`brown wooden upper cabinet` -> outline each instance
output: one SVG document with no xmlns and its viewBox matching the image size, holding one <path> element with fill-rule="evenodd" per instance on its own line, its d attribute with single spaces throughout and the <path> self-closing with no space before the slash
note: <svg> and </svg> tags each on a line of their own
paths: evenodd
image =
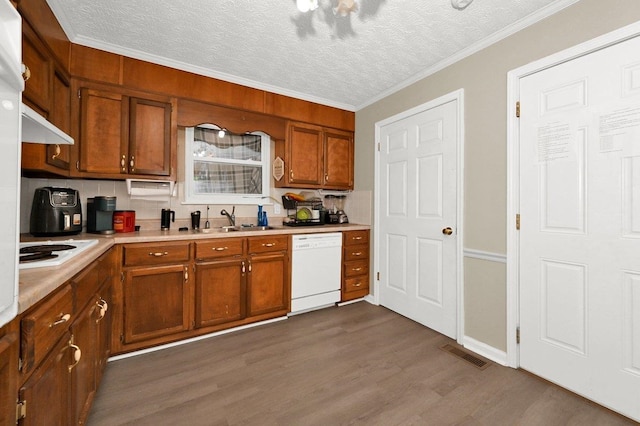
<svg viewBox="0 0 640 426">
<path fill-rule="evenodd" d="M 67 73 L 61 65 L 57 63 L 52 54 L 27 22 L 23 20 L 23 61 L 28 70 L 25 74 L 25 89 L 23 93 L 23 101 L 67 134 L 71 134 L 70 95 L 70 79 Z M 24 143 L 22 150 L 22 168 L 28 171 L 36 171 L 68 176 L 70 166 L 70 147 L 66 145 L 51 145 Z"/>
<path fill-rule="evenodd" d="M 285 172 L 283 178 L 275 183 L 277 187 L 310 188 L 317 188 L 342 190 L 353 189 L 353 178 L 354 148 L 353 133 L 345 131 L 317 126 L 305 123 L 288 122 L 286 137 L 283 148 L 281 142 L 276 149 L 276 155 L 281 156 L 285 163 Z"/>
<path fill-rule="evenodd" d="M 84 83 L 78 83 L 79 103 L 79 139 L 77 143 L 77 157 L 76 170 L 71 173 L 80 177 L 88 177 L 124 179 L 131 176 L 164 177 L 175 177 L 175 165 L 177 129 L 175 123 L 174 113 L 175 99 L 103 86 Z"/>
</svg>

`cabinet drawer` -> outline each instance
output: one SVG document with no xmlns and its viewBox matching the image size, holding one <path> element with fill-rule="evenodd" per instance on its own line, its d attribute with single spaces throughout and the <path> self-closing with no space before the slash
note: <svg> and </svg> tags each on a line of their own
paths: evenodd
<svg viewBox="0 0 640 426">
<path fill-rule="evenodd" d="M 285 235 L 270 235 L 272 236 L 250 237 L 249 240 L 249 253 L 260 253 L 267 252 L 284 251 L 288 250 L 288 246 L 289 236 Z"/>
<path fill-rule="evenodd" d="M 344 273 L 345 277 L 351 277 L 359 275 L 364 275 L 368 274 L 369 270 L 369 264 L 368 260 L 355 261 L 345 262 L 344 265 Z"/>
<path fill-rule="evenodd" d="M 356 231 L 348 231 L 344 232 L 343 237 L 343 245 L 346 246 L 366 244 L 370 243 L 369 242 L 369 230 L 360 230 Z"/>
<path fill-rule="evenodd" d="M 195 244 L 195 256 L 197 260 L 237 256 L 241 256 L 243 254 L 244 238 L 225 238 L 223 239 L 218 239 L 203 241 L 197 241 Z"/>
<path fill-rule="evenodd" d="M 365 259 L 369 259 L 369 245 L 364 245 L 348 246 L 343 249 L 344 253 L 344 261 L 349 261 Z"/>
<path fill-rule="evenodd" d="M 71 281 L 75 290 L 76 309 L 79 311 L 88 302 L 93 299 L 93 296 L 97 293 L 104 282 L 112 276 L 111 263 L 113 260 L 109 254 L 105 254 L 86 268 L 79 274 L 74 277 Z"/>
<path fill-rule="evenodd" d="M 344 291 L 346 292 L 361 291 L 365 291 L 365 289 L 368 294 L 369 284 L 369 275 L 364 275 L 345 279 L 344 282 Z"/>
<path fill-rule="evenodd" d="M 190 243 L 182 241 L 180 242 L 148 243 L 125 245 L 123 248 L 124 266 L 140 265 L 150 265 L 185 262 L 189 261 L 190 256 L 189 251 Z"/>
<path fill-rule="evenodd" d="M 39 364 L 68 329 L 74 318 L 73 305 L 73 293 L 70 285 L 66 285 L 45 301 L 27 314 L 21 319 L 21 332 L 22 336 L 21 349 L 24 363 L 22 372 L 27 372 Z"/>
</svg>

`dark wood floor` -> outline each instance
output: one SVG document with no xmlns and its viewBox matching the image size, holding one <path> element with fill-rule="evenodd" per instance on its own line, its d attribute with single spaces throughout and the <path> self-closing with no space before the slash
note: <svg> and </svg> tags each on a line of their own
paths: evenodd
<svg viewBox="0 0 640 426">
<path fill-rule="evenodd" d="M 450 339 L 383 308 L 362 302 L 337 308 L 330 308 L 296 316 L 287 320 L 109 363 L 89 419 L 89 426 L 110 425 L 338 425 L 347 424 L 392 425 L 622 425 L 635 423 L 524 372 L 493 364 L 484 370 L 439 349 L 444 343 L 453 343 Z"/>
</svg>

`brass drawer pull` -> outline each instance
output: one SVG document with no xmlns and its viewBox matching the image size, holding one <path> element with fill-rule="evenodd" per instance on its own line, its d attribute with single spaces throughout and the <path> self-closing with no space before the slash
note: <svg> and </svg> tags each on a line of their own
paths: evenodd
<svg viewBox="0 0 640 426">
<path fill-rule="evenodd" d="M 60 156 L 61 152 L 61 150 L 60 145 L 56 144 L 55 147 L 55 153 L 52 155 L 51 160 L 55 160 Z"/>
<path fill-rule="evenodd" d="M 265 247 L 273 247 L 277 244 L 275 243 L 263 243 L 262 246 Z"/>
<path fill-rule="evenodd" d="M 79 363 L 82 355 L 80 348 L 76 345 L 70 343 L 70 347 L 74 350 L 74 362 L 72 365 L 68 366 L 68 371 L 71 372 L 74 367 Z"/>
<path fill-rule="evenodd" d="M 360 282 L 355 283 L 353 285 L 354 287 L 358 287 L 361 286 L 362 283 Z"/>
<path fill-rule="evenodd" d="M 213 248 L 212 249 L 212 250 L 217 251 L 223 251 L 228 250 L 228 247 L 215 247 Z"/>
<path fill-rule="evenodd" d="M 100 299 L 100 300 L 96 302 L 96 304 L 100 311 L 100 316 L 96 319 L 96 323 L 100 322 L 104 317 L 105 316 L 107 311 L 108 311 L 108 304 L 104 299 Z"/>
<path fill-rule="evenodd" d="M 65 323 L 71 318 L 71 315 L 69 314 L 61 314 L 61 316 L 58 320 L 51 323 L 49 327 L 52 328 L 55 326 Z"/>
<path fill-rule="evenodd" d="M 360 236 L 355 236 L 357 237 L 352 237 L 352 240 L 360 240 L 363 238 Z"/>
<path fill-rule="evenodd" d="M 362 270 L 364 268 L 360 267 L 356 267 L 358 268 L 352 268 L 352 271 L 358 272 Z"/>
<path fill-rule="evenodd" d="M 362 252 L 352 252 L 352 254 L 351 252 L 352 256 L 361 256 L 362 254 Z"/>
<path fill-rule="evenodd" d="M 166 252 L 151 252 L 150 251 L 149 256 L 160 257 L 168 255 L 169 253 L 165 251 Z"/>
</svg>

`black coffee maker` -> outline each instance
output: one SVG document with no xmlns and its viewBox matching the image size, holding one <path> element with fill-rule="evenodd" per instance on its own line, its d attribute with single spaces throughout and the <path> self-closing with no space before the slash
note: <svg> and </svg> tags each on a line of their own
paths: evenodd
<svg viewBox="0 0 640 426">
<path fill-rule="evenodd" d="M 87 232 L 101 234 L 111 234 L 115 233 L 113 226 L 113 214 L 116 209 L 116 196 L 97 196 L 92 198 L 87 198 Z"/>
</svg>

